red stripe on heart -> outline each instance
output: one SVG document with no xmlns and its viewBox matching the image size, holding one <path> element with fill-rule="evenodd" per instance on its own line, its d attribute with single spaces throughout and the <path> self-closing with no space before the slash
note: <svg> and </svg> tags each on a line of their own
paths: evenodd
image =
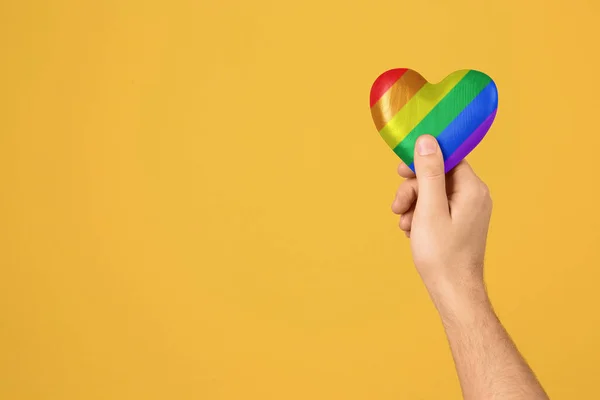
<svg viewBox="0 0 600 400">
<path fill-rule="evenodd" d="M 396 69 L 389 70 L 380 75 L 375 81 L 372 86 L 370 94 L 370 107 L 372 107 L 392 86 L 407 70 L 406 68 L 402 68 Z"/>
</svg>

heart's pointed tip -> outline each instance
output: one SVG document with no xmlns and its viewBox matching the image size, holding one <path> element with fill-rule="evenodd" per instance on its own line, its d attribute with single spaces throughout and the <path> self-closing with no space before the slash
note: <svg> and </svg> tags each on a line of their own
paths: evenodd
<svg viewBox="0 0 600 400">
<path fill-rule="evenodd" d="M 406 68 L 395 68 L 386 71 L 380 75 L 374 82 L 371 88 L 370 95 L 370 107 L 377 103 L 377 102 L 387 91 L 408 69 Z"/>
</svg>

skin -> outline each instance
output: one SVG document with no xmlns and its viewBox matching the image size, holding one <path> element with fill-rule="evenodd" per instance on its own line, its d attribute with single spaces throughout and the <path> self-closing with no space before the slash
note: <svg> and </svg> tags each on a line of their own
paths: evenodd
<svg viewBox="0 0 600 400">
<path fill-rule="evenodd" d="M 465 400 L 511 400 L 515 399 L 546 400 L 548 396 L 500 322 L 492 307 L 484 282 L 484 258 L 489 224 L 492 211 L 492 202 L 488 188 L 474 172 L 467 162 L 463 161 L 447 174 L 444 173 L 444 165 L 442 153 L 434 137 L 427 135 L 419 137 L 415 149 L 415 165 L 416 175 L 404 164 L 399 165 L 398 172 L 405 179 L 397 191 L 392 207 L 393 213 L 401 215 L 399 225 L 409 238 L 414 263 L 441 318 L 449 343 Z"/>
</svg>

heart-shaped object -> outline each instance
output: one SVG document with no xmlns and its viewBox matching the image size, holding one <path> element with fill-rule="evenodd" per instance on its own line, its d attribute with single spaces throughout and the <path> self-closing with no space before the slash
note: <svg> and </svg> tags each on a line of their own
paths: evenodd
<svg viewBox="0 0 600 400">
<path fill-rule="evenodd" d="M 377 129 L 390 148 L 414 171 L 414 149 L 417 138 L 425 133 L 436 137 L 443 153 L 446 173 L 452 169 L 478 145 L 491 127 L 496 115 L 498 103 L 498 95 L 496 86 L 492 79 L 484 73 L 474 70 L 461 70 L 448 75 L 441 83 L 431 84 L 414 70 L 402 68 L 389 70 L 380 75 L 372 86 L 370 94 L 371 113 Z"/>
</svg>

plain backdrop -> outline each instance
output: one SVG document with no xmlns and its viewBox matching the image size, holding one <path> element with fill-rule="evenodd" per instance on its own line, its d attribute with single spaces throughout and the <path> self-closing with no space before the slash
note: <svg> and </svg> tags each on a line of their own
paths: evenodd
<svg viewBox="0 0 600 400">
<path fill-rule="evenodd" d="M 408 243 L 389 208 L 398 183 L 397 159 L 375 130 L 368 106 L 370 83 L 387 68 L 412 67 L 434 83 L 462 67 L 481 70 L 495 79 L 499 92 L 499 114 L 487 137 L 467 159 L 489 185 L 495 202 L 486 266 L 489 289 L 497 311 L 553 399 L 595 399 L 600 359 L 599 145 L 598 56 L 600 6 L 597 1 L 365 0 L 209 0 L 52 0 L 4 0 L 0 2 L 0 399 L 201 399 L 205 400 L 328 399 L 367 400 L 460 399 L 460 391 L 443 330 L 411 263 Z"/>
</svg>

